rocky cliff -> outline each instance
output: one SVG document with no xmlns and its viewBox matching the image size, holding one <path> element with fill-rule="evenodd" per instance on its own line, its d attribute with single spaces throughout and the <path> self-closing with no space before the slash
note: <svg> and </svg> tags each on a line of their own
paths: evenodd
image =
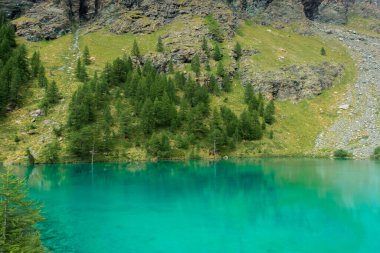
<svg viewBox="0 0 380 253">
<path fill-rule="evenodd" d="M 202 1 L 196 0 L 87 0 L 0 0 L 0 8 L 6 11 L 10 17 L 17 17 L 23 12 L 27 18 L 21 22 L 16 23 L 19 36 L 25 36 L 30 40 L 53 39 L 69 31 L 72 23 L 105 25 L 110 26 L 110 30 L 117 33 L 133 32 L 138 33 L 149 33 L 179 16 L 192 15 L 204 16 L 212 13 L 223 26 L 228 34 L 232 35 L 237 18 L 245 18 L 249 16 L 257 16 L 262 24 L 279 23 L 288 23 L 296 21 L 316 20 L 324 22 L 332 22 L 342 24 L 347 23 L 347 16 L 350 10 L 354 10 L 362 15 L 367 15 L 380 17 L 380 0 L 208 0 Z"/>
</svg>

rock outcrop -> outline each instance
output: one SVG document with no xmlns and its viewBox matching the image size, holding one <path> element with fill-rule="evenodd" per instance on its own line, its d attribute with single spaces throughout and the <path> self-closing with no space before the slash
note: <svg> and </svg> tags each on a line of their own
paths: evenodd
<svg viewBox="0 0 380 253">
<path fill-rule="evenodd" d="M 303 22 L 308 19 L 343 24 L 347 22 L 347 15 L 353 11 L 367 17 L 380 17 L 380 0 L 224 0 L 206 0 L 202 1 L 196 0 L 99 0 L 0 0 L 0 8 L 6 11 L 10 17 L 16 17 L 26 10 L 26 21 L 16 23 L 19 35 L 24 36 L 31 40 L 52 39 L 66 33 L 70 28 L 70 23 L 80 23 L 87 26 L 93 26 L 92 30 L 106 26 L 113 32 L 120 34 L 128 32 L 135 33 L 150 33 L 180 16 L 204 16 L 211 14 L 217 19 L 228 36 L 233 36 L 239 18 L 244 18 L 250 15 L 257 16 L 259 21 L 264 24 L 281 24 L 299 21 Z"/>
<path fill-rule="evenodd" d="M 38 2 L 35 0 L 0 0 L 0 11 L 2 11 L 6 13 L 8 17 L 13 18 L 19 17 L 24 11 L 32 7 L 35 2 Z"/>
<path fill-rule="evenodd" d="M 50 40 L 55 39 L 69 32 L 71 28 L 71 22 L 65 10 L 58 5 L 50 2 L 45 2 L 33 6 L 22 19 L 14 21 L 14 23 L 16 26 L 16 32 L 18 36 L 26 37 L 29 41 Z"/>
<path fill-rule="evenodd" d="M 287 99 L 296 100 L 313 97 L 322 93 L 322 91 L 332 86 L 343 72 L 344 68 L 340 65 L 336 65 L 326 62 L 319 65 L 295 65 L 277 70 L 262 72 L 251 73 L 243 71 L 241 75 L 244 85 L 252 85 L 256 91 L 261 93 L 270 99 L 276 99 L 283 100 Z"/>
</svg>

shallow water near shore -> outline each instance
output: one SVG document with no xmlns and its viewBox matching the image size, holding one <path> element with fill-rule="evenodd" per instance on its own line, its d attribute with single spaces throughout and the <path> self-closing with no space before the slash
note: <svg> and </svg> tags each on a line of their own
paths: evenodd
<svg viewBox="0 0 380 253">
<path fill-rule="evenodd" d="M 27 177 L 31 189 L 30 197 L 43 203 L 46 220 L 40 224 L 44 245 L 54 252 L 100 253 L 105 252 L 196 252 L 218 253 L 226 252 L 378 252 L 380 248 L 380 163 L 375 161 L 330 160 L 314 159 L 258 159 L 211 162 L 206 161 L 112 164 L 51 165 L 24 168 L 19 166 L 15 171 L 18 175 Z"/>
</svg>

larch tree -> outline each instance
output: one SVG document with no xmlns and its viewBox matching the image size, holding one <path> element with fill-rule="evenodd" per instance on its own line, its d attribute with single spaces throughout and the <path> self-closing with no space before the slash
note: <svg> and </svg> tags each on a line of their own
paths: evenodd
<svg viewBox="0 0 380 253">
<path fill-rule="evenodd" d="M 0 174 L 0 220 L 1 224 L 0 229 L 0 252 L 18 252 L 39 253 L 45 251 L 40 239 L 40 234 L 38 230 L 35 226 L 38 222 L 42 221 L 40 206 L 27 198 L 28 190 L 25 181 L 14 176 L 13 176 L 8 169 L 5 173 Z"/>
<path fill-rule="evenodd" d="M 90 53 L 88 46 L 86 45 L 83 52 L 83 62 L 85 65 L 89 65 L 91 64 L 91 60 Z"/>
</svg>

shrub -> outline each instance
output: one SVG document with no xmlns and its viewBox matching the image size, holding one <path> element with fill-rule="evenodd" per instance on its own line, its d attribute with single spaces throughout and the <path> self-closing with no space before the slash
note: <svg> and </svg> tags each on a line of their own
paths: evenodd
<svg viewBox="0 0 380 253">
<path fill-rule="evenodd" d="M 347 158 L 352 156 L 352 154 L 347 151 L 342 149 L 339 149 L 334 152 L 334 157 L 337 158 Z"/>
<path fill-rule="evenodd" d="M 380 160 L 380 146 L 376 148 L 375 149 L 373 154 L 373 158 L 376 159 Z"/>
<path fill-rule="evenodd" d="M 53 141 L 45 146 L 43 149 L 42 154 L 42 159 L 44 163 L 50 163 L 48 164 L 57 163 L 59 160 L 59 156 L 60 146 L 58 142 L 57 141 Z"/>
<path fill-rule="evenodd" d="M 320 52 L 322 56 L 326 56 L 327 52 L 326 54 L 326 51 L 324 47 L 322 47 Z"/>
<path fill-rule="evenodd" d="M 30 150 L 30 148 L 27 148 L 26 151 L 26 155 L 28 160 L 28 164 L 31 165 L 33 165 L 35 163 L 35 159 L 33 155 Z"/>
<path fill-rule="evenodd" d="M 168 137 L 164 132 L 163 134 L 157 135 L 159 134 L 152 135 L 152 136 L 148 142 L 146 147 L 149 154 L 158 158 L 169 158 L 171 155 L 172 149 L 170 145 L 170 141 Z"/>
</svg>

